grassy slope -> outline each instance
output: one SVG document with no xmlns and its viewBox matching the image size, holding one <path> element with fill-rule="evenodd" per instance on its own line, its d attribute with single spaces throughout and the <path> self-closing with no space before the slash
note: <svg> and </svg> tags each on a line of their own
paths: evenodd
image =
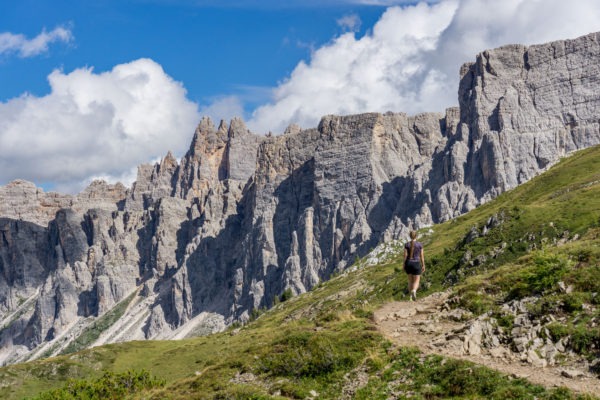
<svg viewBox="0 0 600 400">
<path fill-rule="evenodd" d="M 180 341 L 151 341 L 109 345 L 70 355 L 0 369 L 0 398 L 23 398 L 63 384 L 66 378 L 98 378 L 104 369 L 118 372 L 144 369 L 168 382 L 166 387 L 141 394 L 139 398 L 274 398 L 306 398 L 313 389 L 323 398 L 339 398 L 346 380 L 361 371 L 371 376 L 368 386 L 354 394 L 354 398 L 386 398 L 392 389 L 401 394 L 409 392 L 428 397 L 485 398 L 571 398 L 568 393 L 558 390 L 550 392 L 521 380 L 512 380 L 483 368 L 478 368 L 463 362 L 447 362 L 435 357 L 422 357 L 415 350 L 394 348 L 374 330 L 370 317 L 372 311 L 386 301 L 402 298 L 406 280 L 397 259 L 388 264 L 362 268 L 342 275 L 324 283 L 311 292 L 280 304 L 245 327 L 210 336 Z M 600 147 L 577 153 L 534 180 L 459 218 L 434 227 L 434 232 L 425 239 L 429 265 L 425 280 L 430 292 L 437 291 L 450 282 L 458 282 L 465 304 L 478 312 L 486 311 L 500 298 L 504 300 L 516 295 L 510 289 L 523 281 L 518 295 L 556 293 L 556 278 L 540 291 L 537 285 L 536 253 L 550 252 L 566 260 L 564 278 L 572 269 L 593 279 L 598 268 L 596 252 L 598 241 L 593 232 L 600 224 Z M 484 235 L 467 243 L 464 239 L 474 226 L 480 233 L 491 215 L 499 215 L 504 222 Z M 591 301 L 593 286 L 578 285 L 575 291 L 583 293 L 581 301 Z M 504 282 L 516 264 L 525 271 L 516 281 Z M 577 234 L 585 238 L 554 249 L 553 242 L 571 238 Z M 467 252 L 474 258 L 486 256 L 473 266 L 465 266 L 464 257 Z M 478 289 L 483 275 L 492 287 L 484 294 Z M 252 372 L 231 382 L 238 373 Z M 492 258 L 490 250 L 503 248 Z M 582 261 L 572 261 L 582 254 L 587 258 Z M 576 313 L 579 309 L 562 311 Z"/>
</svg>

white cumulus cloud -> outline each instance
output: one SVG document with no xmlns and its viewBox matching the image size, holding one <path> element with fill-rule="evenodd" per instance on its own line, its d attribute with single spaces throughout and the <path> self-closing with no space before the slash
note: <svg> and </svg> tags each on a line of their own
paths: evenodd
<svg viewBox="0 0 600 400">
<path fill-rule="evenodd" d="M 282 132 L 289 123 L 297 123 L 305 127 L 315 126 L 323 114 L 347 114 L 373 111 L 384 112 L 389 110 L 413 113 L 428 111 L 442 111 L 449 106 L 457 105 L 458 71 L 462 63 L 473 61 L 477 52 L 509 43 L 532 44 L 580 36 L 600 29 L 600 3 L 596 0 L 502 0 L 441 0 L 443 1 L 389 7 L 369 32 L 360 38 L 351 33 L 345 33 L 312 52 L 309 62 L 301 61 L 287 78 L 274 88 L 270 102 L 255 109 L 248 125 L 258 132 Z M 356 0 L 364 4 L 397 4 L 403 1 Z"/>
<path fill-rule="evenodd" d="M 213 121 L 217 122 L 221 120 L 229 120 L 235 117 L 242 117 L 244 114 L 244 109 L 243 102 L 239 96 L 232 95 L 228 96 L 222 96 L 215 99 L 208 105 L 200 108 L 200 113 L 201 115 L 210 117 Z"/>
<path fill-rule="evenodd" d="M 48 47 L 51 43 L 58 42 L 70 43 L 73 39 L 73 34 L 69 28 L 61 27 L 57 27 L 48 33 L 45 29 L 33 39 L 28 39 L 22 34 L 16 34 L 8 32 L 0 33 L 0 55 L 15 53 L 20 57 L 25 58 L 35 56 L 48 51 Z"/>
<path fill-rule="evenodd" d="M 351 0 L 348 2 L 356 4 L 372 6 L 392 6 L 397 5 L 414 4 L 419 2 L 415 0 Z M 430 0 L 426 3 L 436 3 L 441 0 Z"/>
<path fill-rule="evenodd" d="M 243 87 L 238 95 L 219 96 L 199 111 L 216 119 L 227 119 L 244 114 L 244 108 L 255 107 L 247 124 L 257 133 L 281 133 L 291 122 L 306 127 L 315 127 L 322 115 L 394 111 L 412 113 L 438 111 L 457 104 L 458 71 L 463 62 L 473 61 L 477 52 L 509 43 L 531 44 L 578 36 L 600 30 L 600 3 L 596 0 L 443 0 L 389 7 L 368 32 L 359 38 L 352 30 L 360 20 L 343 19 L 337 23 L 349 30 L 311 52 L 309 61 L 300 61 L 288 77 L 271 90 L 266 98 L 263 88 Z M 97 73 L 88 67 L 69 72 L 55 71 L 48 76 L 51 90 L 47 96 L 38 97 L 28 94 L 0 103 L 0 185 L 18 177 L 40 183 L 50 182 L 58 188 L 73 192 L 94 177 L 131 182 L 137 165 L 160 158 L 170 149 L 179 157 L 187 148 L 200 115 L 197 104 L 188 100 L 184 87 L 165 73 L 160 65 L 149 59 L 140 59 L 127 64 L 117 65 L 109 72 Z M 20 35 L 0 34 L 0 55 L 14 52 L 23 57 L 41 53 L 54 41 L 69 41 L 72 37 L 70 30 L 55 30 L 29 40 Z M 355 3 L 404 4 L 401 0 L 356 0 Z"/>
<path fill-rule="evenodd" d="M 360 17 L 356 14 L 348 14 L 343 16 L 336 20 L 337 24 L 345 31 L 355 32 L 359 30 L 362 23 Z"/>
<path fill-rule="evenodd" d="M 47 77 L 52 91 L 46 96 L 38 97 L 27 94 L 0 104 L 0 183 L 19 178 L 27 179 L 38 183 L 51 182 L 59 188 L 67 188 L 74 192 L 93 177 L 104 177 L 110 180 L 131 180 L 131 172 L 137 165 L 162 156 L 169 149 L 180 156 L 188 147 L 195 127 L 200 118 L 196 104 L 188 100 L 183 86 L 165 73 L 160 65 L 149 59 L 140 59 L 129 63 L 118 65 L 108 72 L 96 73 L 90 68 L 77 69 L 67 74 L 56 69 Z"/>
</svg>

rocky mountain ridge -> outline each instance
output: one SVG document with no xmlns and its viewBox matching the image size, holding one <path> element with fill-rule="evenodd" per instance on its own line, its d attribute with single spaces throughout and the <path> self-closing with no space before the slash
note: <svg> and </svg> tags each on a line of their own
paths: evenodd
<svg viewBox="0 0 600 400">
<path fill-rule="evenodd" d="M 159 164 L 140 166 L 132 189 L 97 182 L 75 197 L 46 193 L 21 180 L 0 188 L 0 299 L 2 359 L 3 364 L 59 353 L 78 340 L 81 346 L 135 339 L 183 337 L 217 330 L 234 321 L 248 319 L 252 310 L 267 307 L 286 289 L 301 294 L 383 241 L 403 236 L 409 230 L 453 218 L 535 176 L 569 152 L 600 143 L 599 33 L 531 47 L 512 45 L 478 54 L 476 62 L 460 68 L 459 108 L 449 108 L 445 114 L 429 113 L 410 116 L 400 113 L 325 116 L 316 129 L 291 129 L 281 136 L 262 137 L 250 133 L 240 119 L 215 127 L 209 119 L 201 120 L 189 150 L 179 163 L 170 153 Z M 95 321 L 120 309 L 117 322 L 88 341 L 81 341 Z"/>
</svg>

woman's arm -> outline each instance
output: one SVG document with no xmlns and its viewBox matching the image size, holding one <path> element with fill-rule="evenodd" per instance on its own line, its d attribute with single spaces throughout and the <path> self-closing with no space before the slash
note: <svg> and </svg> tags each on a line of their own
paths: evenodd
<svg viewBox="0 0 600 400">
<path fill-rule="evenodd" d="M 421 261 L 422 271 L 423 272 L 426 270 L 425 265 L 424 253 L 424 249 L 421 249 L 420 257 Z"/>
</svg>

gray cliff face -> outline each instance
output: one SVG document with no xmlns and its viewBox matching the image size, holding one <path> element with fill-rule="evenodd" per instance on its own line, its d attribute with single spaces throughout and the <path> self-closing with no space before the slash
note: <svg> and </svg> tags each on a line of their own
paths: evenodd
<svg viewBox="0 0 600 400">
<path fill-rule="evenodd" d="M 263 137 L 251 134 L 240 119 L 215 127 L 209 119 L 201 120 L 187 154 L 178 162 L 170 153 L 157 165 L 141 165 L 133 188 L 96 182 L 76 197 L 45 192 L 24 181 L 15 181 L 0 189 L 0 362 L 9 363 L 60 353 L 100 316 L 117 312 L 116 304 L 127 302 L 120 318 L 91 345 L 136 339 L 182 337 L 216 331 L 236 320 L 246 320 L 253 309 L 268 307 L 286 288 L 301 294 L 351 263 L 355 257 L 365 255 L 380 242 L 405 235 L 409 228 L 418 228 L 453 218 L 537 175 L 569 152 L 600 143 L 600 46 L 597 33 L 576 39 L 529 47 L 511 45 L 481 53 L 473 64 L 466 64 L 460 71 L 459 107 L 446 110 L 445 114 L 428 113 L 415 116 L 395 113 L 324 117 L 317 128 L 304 130 L 292 125 L 284 135 Z"/>
<path fill-rule="evenodd" d="M 54 219 L 57 211 L 64 208 L 70 208 L 79 212 L 84 212 L 91 208 L 101 208 L 109 210 L 115 210 L 121 207 L 128 190 L 120 183 L 113 185 L 100 181 L 95 181 L 82 192 L 75 196 L 61 194 L 53 192 L 46 193 L 32 183 L 22 180 L 16 180 L 4 186 L 0 186 L 0 217 L 29 221 L 44 226 Z"/>
<path fill-rule="evenodd" d="M 444 146 L 446 139 L 439 125 L 445 121 L 442 115 L 425 114 L 414 117 L 391 114 L 367 114 L 345 117 L 330 116 L 323 118 L 318 128 L 264 140 L 259 149 L 255 180 L 248 193 L 248 205 L 244 208 L 252 211 L 246 218 L 244 230 L 251 233 L 245 237 L 241 248 L 246 249 L 244 262 L 240 264 L 233 275 L 241 278 L 242 291 L 236 295 L 236 300 L 259 308 L 288 287 L 297 293 L 306 291 L 336 270 L 343 269 L 355 255 L 363 255 L 380 241 L 385 233 L 396 234 L 412 223 L 431 223 L 430 215 L 425 222 L 421 210 L 421 188 L 424 172 L 432 154 Z"/>
<path fill-rule="evenodd" d="M 598 143 L 599 121 L 598 117 L 600 36 L 597 32 L 578 39 L 528 47 L 513 45 L 481 53 L 474 64 L 463 66 L 459 95 L 461 110 L 461 129 L 468 129 L 471 143 L 465 180 L 479 198 L 484 197 L 489 198 L 528 180 L 569 152 L 593 145 Z"/>
</svg>

